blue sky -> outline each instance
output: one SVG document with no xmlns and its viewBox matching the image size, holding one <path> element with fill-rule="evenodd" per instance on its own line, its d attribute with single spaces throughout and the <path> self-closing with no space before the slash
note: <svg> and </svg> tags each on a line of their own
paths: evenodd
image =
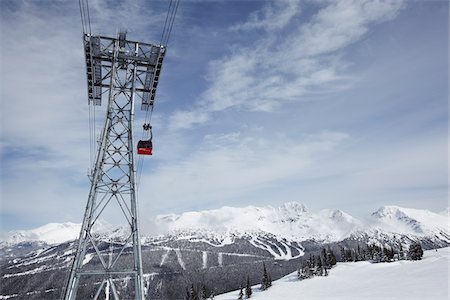
<svg viewBox="0 0 450 300">
<path fill-rule="evenodd" d="M 325 208 L 339 208 L 359 218 L 383 205 L 395 205 L 440 211 L 448 207 L 448 82 L 449 12 L 448 1 L 199 1 L 181 1 L 171 39 L 153 116 L 154 138 L 154 156 L 146 160 L 139 190 L 142 223 L 149 227 L 155 215 L 228 206 L 263 205 L 278 205 L 288 201 L 299 201 L 315 211 Z M 81 221 L 89 187 L 87 171 L 89 167 L 88 112 L 79 12 L 77 1 L 5 1 L 1 2 L 1 145 L 1 210 L 2 230 L 31 228 L 50 222 Z M 135 40 L 159 42 L 168 2 L 160 1 L 124 1 L 90 0 L 93 32 L 113 36 L 118 28 L 128 28 L 128 37 Z M 143 113 L 138 110 L 136 128 L 141 126 Z"/>
</svg>

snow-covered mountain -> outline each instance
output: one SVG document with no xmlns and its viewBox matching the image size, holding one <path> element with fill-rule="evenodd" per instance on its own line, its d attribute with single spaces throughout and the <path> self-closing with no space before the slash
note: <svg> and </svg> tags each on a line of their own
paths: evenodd
<svg viewBox="0 0 450 300">
<path fill-rule="evenodd" d="M 172 238 L 179 236 L 181 240 L 196 234 L 197 241 L 207 239 L 214 243 L 230 243 L 232 236 L 241 236 L 245 234 L 260 235 L 265 233 L 292 241 L 298 241 L 313 240 L 319 242 L 334 242 L 357 236 L 365 236 L 377 238 L 381 235 L 385 235 L 384 239 L 397 235 L 413 237 L 433 237 L 450 243 L 449 215 L 418 209 L 404 208 L 396 206 L 383 206 L 371 215 L 369 219 L 363 222 L 340 210 L 325 209 L 315 213 L 309 211 L 305 205 L 295 202 L 288 202 L 278 207 L 268 206 L 224 207 L 217 209 L 156 216 L 156 223 Z M 76 239 L 80 230 L 80 224 L 70 223 L 51 223 L 35 229 L 11 232 L 5 242 L 10 245 L 28 241 L 40 241 L 50 244 L 56 244 Z M 115 227 L 103 221 L 98 221 L 95 230 L 96 234 L 108 238 L 120 239 L 121 236 L 127 236 L 124 227 Z"/>
<path fill-rule="evenodd" d="M 441 213 L 436 213 L 426 210 L 406 208 L 395 206 L 384 206 L 372 214 L 364 229 L 356 231 L 350 234 L 349 240 L 355 240 L 369 244 L 377 244 L 381 245 L 385 244 L 392 245 L 409 245 L 412 240 L 420 241 L 425 248 L 429 249 L 439 247 L 444 247 L 450 245 L 450 240 L 449 215 L 446 216 Z"/>
<path fill-rule="evenodd" d="M 80 232 L 81 224 L 67 222 L 65 223 L 50 223 L 40 227 L 34 229 L 28 230 L 21 230 L 9 232 L 7 237 L 4 242 L 8 244 L 16 244 L 26 242 L 44 242 L 48 244 L 57 244 L 62 243 L 66 241 L 73 240 L 77 238 Z"/>
<path fill-rule="evenodd" d="M 449 217 L 438 213 L 434 213 L 427 210 L 414 209 L 395 206 L 384 206 L 372 214 L 374 228 L 378 228 L 384 231 L 393 232 L 401 234 L 410 235 L 426 236 L 439 235 L 443 233 L 449 233 Z"/>
<path fill-rule="evenodd" d="M 199 211 L 197 212 L 186 212 L 178 215 L 174 214 L 164 215 L 157 216 L 157 223 L 161 226 L 167 228 L 169 232 L 179 231 L 194 230 L 205 232 L 214 232 L 219 234 L 251 232 L 264 232 L 290 239 L 297 240 L 304 240 L 313 239 L 319 241 L 336 241 L 341 240 L 356 230 L 361 229 L 362 223 L 346 213 L 339 210 L 323 210 L 315 214 L 309 211 L 305 205 L 295 202 L 290 202 L 284 204 L 277 208 L 270 206 L 257 207 L 255 206 L 249 206 L 240 208 L 234 207 L 223 207 L 219 209 Z"/>
<path fill-rule="evenodd" d="M 49 245 L 53 245 L 77 239 L 80 233 L 81 223 L 65 222 L 67 223 L 50 223 L 34 229 L 28 230 L 18 230 L 7 233 L 6 238 L 0 243 L 4 245 L 11 245 L 28 242 L 42 242 Z M 98 220 L 93 229 L 94 234 L 108 238 L 120 239 L 127 236 L 128 229 L 122 226 L 116 226 L 102 220 Z"/>
<path fill-rule="evenodd" d="M 317 213 L 310 212 L 305 205 L 295 202 L 289 202 L 277 208 L 270 206 L 257 207 L 249 206 L 240 208 L 232 207 L 223 207 L 219 209 L 190 212 L 179 214 L 162 215 L 157 217 L 157 223 L 167 228 L 169 232 L 195 231 L 199 234 L 216 235 L 232 234 L 247 232 L 265 232 L 277 236 L 296 241 L 313 240 L 320 242 L 334 242 L 343 240 L 347 238 L 363 237 L 367 240 L 372 239 L 391 240 L 395 235 L 399 237 L 406 236 L 410 239 L 418 239 L 427 237 L 450 244 L 449 216 L 441 213 L 436 213 L 426 210 L 406 208 L 395 206 L 384 206 L 379 209 L 363 222 L 340 210 L 332 210 L 328 209 L 322 210 Z"/>
</svg>

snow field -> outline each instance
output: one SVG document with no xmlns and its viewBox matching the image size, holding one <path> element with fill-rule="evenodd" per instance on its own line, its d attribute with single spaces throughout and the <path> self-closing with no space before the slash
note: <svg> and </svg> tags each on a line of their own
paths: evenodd
<svg viewBox="0 0 450 300">
<path fill-rule="evenodd" d="M 335 299 L 396 300 L 409 300 L 413 299 L 422 300 L 440 300 L 449 299 L 449 282 L 450 248 L 442 248 L 437 251 L 433 250 L 425 251 L 423 261 L 404 261 L 374 264 L 367 262 L 345 263 L 338 263 L 336 267 L 331 270 L 329 277 L 316 277 L 302 281 L 298 281 L 296 271 L 274 282 L 272 287 L 265 291 L 259 291 L 259 285 L 253 286 L 253 294 L 251 299 L 263 300 L 284 299 Z M 234 300 L 238 298 L 239 291 L 235 291 L 216 296 L 215 300 Z"/>
</svg>

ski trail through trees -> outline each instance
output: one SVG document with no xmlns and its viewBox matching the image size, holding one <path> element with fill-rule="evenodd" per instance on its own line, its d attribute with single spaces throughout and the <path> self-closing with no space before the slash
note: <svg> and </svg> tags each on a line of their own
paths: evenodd
<svg viewBox="0 0 450 300">
<path fill-rule="evenodd" d="M 205 251 L 203 251 L 202 258 L 202 268 L 205 269 L 207 268 L 207 257 L 208 259 L 207 252 Z"/>
<path fill-rule="evenodd" d="M 218 254 L 218 262 L 219 266 L 223 266 L 223 254 L 224 253 L 220 252 Z"/>
<path fill-rule="evenodd" d="M 178 248 L 176 249 L 175 250 L 175 254 L 176 252 L 177 259 L 180 265 L 183 269 L 184 270 L 186 270 L 185 264 L 182 258 L 181 252 L 179 248 Z"/>
</svg>

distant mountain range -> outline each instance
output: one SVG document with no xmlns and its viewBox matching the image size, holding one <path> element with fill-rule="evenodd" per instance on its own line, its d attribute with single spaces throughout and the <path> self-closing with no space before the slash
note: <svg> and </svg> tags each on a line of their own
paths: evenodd
<svg viewBox="0 0 450 300">
<path fill-rule="evenodd" d="M 354 247 L 374 243 L 398 248 L 401 244 L 405 250 L 412 241 L 420 241 L 425 249 L 450 246 L 449 212 L 435 213 L 425 210 L 385 206 L 368 216 L 367 220 L 361 221 L 340 210 L 323 210 L 317 213 L 310 212 L 303 204 L 291 202 L 278 207 L 266 206 L 262 207 L 250 206 L 240 208 L 224 207 L 218 209 L 157 216 L 156 223 L 167 232 L 157 236 L 142 236 L 143 263 L 148 297 L 152 298 L 175 299 L 182 298 L 186 284 L 203 282 L 208 288 L 213 287 L 216 294 L 239 288 L 243 277 L 249 275 L 252 282 L 260 281 L 260 271 L 263 261 L 274 279 L 279 278 L 295 270 L 303 256 L 318 252 L 325 246 L 335 249 L 338 256 L 340 247 Z M 35 229 L 11 232 L 7 238 L 0 242 L 0 297 L 15 298 L 58 298 L 73 257 L 74 241 L 79 236 L 80 224 L 68 223 L 52 223 Z M 124 243 L 126 229 L 101 222 L 94 229 L 100 251 L 107 256 L 111 248 Z M 88 268 L 100 264 L 93 249 L 88 249 L 85 261 Z M 80 290 L 80 297 L 90 295 L 92 286 L 87 285 Z M 125 255 L 124 260 L 131 259 Z"/>
<path fill-rule="evenodd" d="M 326 243 L 341 241 L 352 236 L 377 232 L 410 236 L 419 238 L 424 237 L 434 237 L 450 243 L 449 214 L 448 209 L 440 213 L 436 213 L 426 210 L 406 208 L 395 206 L 384 206 L 373 213 L 365 221 L 361 221 L 340 210 L 325 209 L 315 213 L 309 211 L 305 205 L 295 202 L 288 202 L 278 207 L 266 206 L 249 206 L 240 208 L 234 207 L 223 207 L 218 209 L 162 215 L 157 216 L 156 223 L 170 236 L 191 232 L 196 232 L 201 235 L 217 238 L 232 234 L 254 233 L 263 232 L 298 242 L 310 240 Z M 81 224 L 66 222 L 68 223 L 52 223 L 30 230 L 11 231 L 1 243 L 11 245 L 26 242 L 43 242 L 50 245 L 57 244 L 78 238 Z M 105 222 L 97 222 L 96 232 L 100 234 L 113 233 L 117 238 L 125 228 L 115 227 Z M 153 237 L 142 237 L 147 240 Z"/>
</svg>

